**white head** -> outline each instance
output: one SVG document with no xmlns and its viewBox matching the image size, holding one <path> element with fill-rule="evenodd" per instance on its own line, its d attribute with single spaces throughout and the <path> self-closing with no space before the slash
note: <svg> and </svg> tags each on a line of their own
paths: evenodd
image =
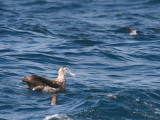
<svg viewBox="0 0 160 120">
<path fill-rule="evenodd" d="M 63 66 L 63 70 L 65 75 L 66 75 L 66 73 L 74 77 L 76 76 L 76 75 L 70 72 L 69 68 L 68 68 L 65 66 Z"/>
<path fill-rule="evenodd" d="M 69 69 L 65 66 L 63 66 L 59 69 L 58 76 L 58 81 L 62 82 L 66 81 L 66 74 L 68 74 L 74 77 L 77 76 L 75 74 L 71 73 Z"/>
</svg>

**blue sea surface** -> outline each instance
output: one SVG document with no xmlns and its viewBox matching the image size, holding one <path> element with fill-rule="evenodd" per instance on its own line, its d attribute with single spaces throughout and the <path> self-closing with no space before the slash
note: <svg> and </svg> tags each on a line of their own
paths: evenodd
<svg viewBox="0 0 160 120">
<path fill-rule="evenodd" d="M 160 120 L 160 0 L 0 0 L 0 120 Z M 52 94 L 47 94 L 40 92 L 33 91 L 28 88 L 27 84 L 22 82 L 22 78 L 33 74 L 52 79 L 56 79 L 59 68 L 64 65 L 69 67 L 70 71 L 76 74 L 76 77 L 67 76 L 67 87 L 65 93 L 58 93 L 58 105 L 50 106 Z M 137 30 L 138 35 L 134 36 L 130 36 L 129 25 Z"/>
</svg>

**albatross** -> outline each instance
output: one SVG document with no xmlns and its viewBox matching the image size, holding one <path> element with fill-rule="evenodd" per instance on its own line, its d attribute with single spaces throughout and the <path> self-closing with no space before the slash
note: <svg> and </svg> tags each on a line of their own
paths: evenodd
<svg viewBox="0 0 160 120">
<path fill-rule="evenodd" d="M 41 91 L 47 93 L 57 92 L 61 92 L 65 91 L 66 87 L 66 74 L 68 74 L 74 77 L 75 77 L 75 74 L 71 73 L 69 69 L 67 68 L 69 67 L 63 66 L 59 69 L 58 73 L 58 77 L 54 80 L 49 79 L 41 77 L 36 75 L 32 75 L 28 77 L 24 77 L 22 80 L 22 81 L 27 83 L 28 87 L 34 91 Z"/>
<path fill-rule="evenodd" d="M 130 31 L 130 36 L 134 36 L 137 35 L 137 30 L 135 30 L 131 27 L 129 27 Z"/>
</svg>

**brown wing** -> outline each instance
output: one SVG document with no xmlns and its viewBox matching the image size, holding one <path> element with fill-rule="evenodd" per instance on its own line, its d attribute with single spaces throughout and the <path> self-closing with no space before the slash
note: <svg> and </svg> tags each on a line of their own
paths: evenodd
<svg viewBox="0 0 160 120">
<path fill-rule="evenodd" d="M 35 75 L 31 75 L 33 76 L 26 77 L 22 79 L 22 81 L 27 83 L 30 89 L 32 89 L 37 86 L 49 86 L 55 88 L 59 88 L 60 87 L 60 83 L 54 80 L 52 80 L 45 78 Z"/>
</svg>

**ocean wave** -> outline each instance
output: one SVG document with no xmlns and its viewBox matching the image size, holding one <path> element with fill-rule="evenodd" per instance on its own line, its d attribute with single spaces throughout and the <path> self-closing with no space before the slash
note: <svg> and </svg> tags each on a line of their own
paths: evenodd
<svg viewBox="0 0 160 120">
<path fill-rule="evenodd" d="M 6 26 L 1 27 L 0 30 L 0 34 L 3 34 L 1 33 L 9 35 L 11 34 L 14 35 L 19 35 L 17 34 L 21 35 L 24 34 L 25 35 L 29 34 L 30 35 L 34 35 L 44 37 L 55 38 L 53 33 L 46 29 L 41 27 L 30 25 L 31 26 L 27 25 L 24 25 L 19 28 L 15 28 Z"/>
<path fill-rule="evenodd" d="M 84 46 L 88 46 L 97 45 L 103 43 L 102 41 L 98 41 L 90 40 L 75 40 L 74 42 L 78 44 L 83 44 Z"/>
<path fill-rule="evenodd" d="M 149 5 L 155 5 L 160 4 L 160 1 L 158 0 L 150 0 L 146 3 Z"/>
<path fill-rule="evenodd" d="M 48 30 L 46 26 L 43 26 L 39 24 L 34 24 L 36 25 L 32 24 L 34 25 L 30 24 L 22 24 L 19 28 L 20 30 L 26 32 L 34 34 L 43 34 L 41 35 L 49 36 L 54 38 L 54 34 L 49 30 Z"/>
</svg>

